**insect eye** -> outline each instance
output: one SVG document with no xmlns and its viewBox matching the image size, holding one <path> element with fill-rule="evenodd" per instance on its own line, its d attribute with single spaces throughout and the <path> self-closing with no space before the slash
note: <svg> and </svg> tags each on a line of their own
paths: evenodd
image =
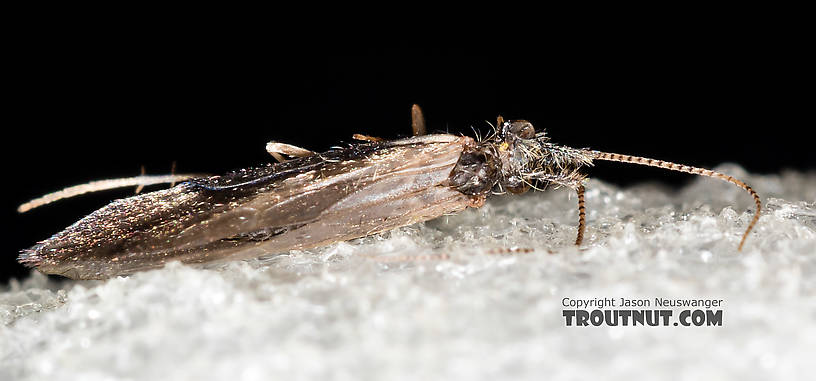
<svg viewBox="0 0 816 381">
<path fill-rule="evenodd" d="M 514 121 L 505 122 L 503 128 L 505 136 L 512 135 L 524 139 L 530 139 L 535 137 L 535 130 L 532 124 L 525 120 L 512 120 Z"/>
</svg>

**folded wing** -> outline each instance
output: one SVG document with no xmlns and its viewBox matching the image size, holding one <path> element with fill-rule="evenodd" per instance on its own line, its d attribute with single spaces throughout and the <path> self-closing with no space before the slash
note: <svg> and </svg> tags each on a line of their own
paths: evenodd
<svg viewBox="0 0 816 381">
<path fill-rule="evenodd" d="M 222 176 L 194 179 L 171 188 L 114 201 L 20 255 L 20 262 L 44 272 L 82 279 L 99 279 L 162 266 L 169 261 L 199 263 L 248 258 L 295 249 L 304 249 L 359 237 L 430 219 L 467 208 L 471 199 L 446 184 L 468 138 L 449 135 L 426 135 L 394 141 L 360 144 L 264 167 L 241 170 Z"/>
</svg>

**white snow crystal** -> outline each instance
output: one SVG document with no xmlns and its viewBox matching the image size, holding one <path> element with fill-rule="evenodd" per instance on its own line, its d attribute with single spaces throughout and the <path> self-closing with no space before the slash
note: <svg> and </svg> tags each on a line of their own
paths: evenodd
<svg viewBox="0 0 816 381">
<path fill-rule="evenodd" d="M 485 207 L 379 235 L 308 251 L 301 251 L 206 269 L 172 264 L 163 269 L 102 281 L 54 281 L 34 272 L 28 280 L 0 287 L 0 380 L 122 380 L 411 379 L 513 380 L 568 379 L 629 379 L 649 375 L 651 379 L 803 379 L 816 350 L 816 173 L 783 172 L 777 175 L 753 175 L 732 164 L 717 168 L 749 183 L 762 195 L 766 208 L 741 253 L 736 248 L 753 212 L 753 201 L 743 190 L 718 180 L 699 178 L 677 192 L 656 184 L 620 188 L 592 179 L 587 186 L 588 229 L 583 248 L 573 247 L 577 222 L 577 202 L 567 189 L 492 198 Z M 723 326 L 610 326 L 568 327 L 562 314 L 562 298 L 640 298 L 723 299 Z M 511 248 L 530 248 L 534 252 L 505 253 Z"/>
</svg>

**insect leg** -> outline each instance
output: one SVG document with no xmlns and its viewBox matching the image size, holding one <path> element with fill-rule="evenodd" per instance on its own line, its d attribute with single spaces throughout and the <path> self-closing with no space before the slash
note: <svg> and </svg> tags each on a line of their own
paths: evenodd
<svg viewBox="0 0 816 381">
<path fill-rule="evenodd" d="M 135 190 L 134 193 L 137 194 L 141 193 L 144 187 L 144 184 L 139 184 Z M 145 176 L 146 172 L 145 166 L 143 164 L 140 169 L 140 176 Z"/>
<path fill-rule="evenodd" d="M 413 136 L 418 136 L 426 134 L 426 129 L 425 120 L 421 108 L 417 104 L 413 104 L 411 111 L 412 117 L 412 126 Z"/>
<path fill-rule="evenodd" d="M 412 126 L 413 136 L 420 136 L 426 134 L 426 130 L 425 121 L 421 108 L 417 104 L 413 104 L 411 110 L 412 122 Z M 361 134 L 355 134 L 351 137 L 356 140 L 374 142 L 380 142 L 384 140 L 382 138 Z"/>
<path fill-rule="evenodd" d="M 171 165 L 171 169 L 170 173 L 172 175 L 170 176 L 175 175 L 176 165 L 176 161 L 172 161 Z M 175 181 L 174 181 L 170 183 L 170 187 L 174 187 L 176 183 Z"/>
<path fill-rule="evenodd" d="M 270 141 L 266 146 L 267 152 L 275 158 L 278 162 L 283 162 L 287 160 L 282 156 L 285 155 L 293 157 L 302 157 L 311 156 L 315 154 L 314 152 L 303 148 L 288 144 L 275 142 L 276 141 Z"/>
<path fill-rule="evenodd" d="M 577 189 L 578 199 L 579 221 L 577 238 L 575 244 L 577 246 L 581 245 L 586 227 L 585 222 L 585 189 L 583 185 L 578 185 Z"/>
<path fill-rule="evenodd" d="M 364 255 L 369 259 L 373 260 L 375 262 L 388 264 L 389 263 L 411 262 L 416 263 L 423 262 L 448 260 L 451 258 L 450 254 L 445 253 L 433 254 L 408 255 L 390 256 Z"/>
<path fill-rule="evenodd" d="M 527 253 L 531 253 L 536 250 L 532 248 L 514 247 L 509 248 L 500 248 L 490 249 L 486 251 L 486 254 L 493 255 L 517 254 L 521 253 L 523 254 Z"/>
<path fill-rule="evenodd" d="M 374 142 L 380 142 L 384 140 L 384 139 L 367 135 L 361 134 L 354 134 L 353 133 L 352 138 L 356 140 Z"/>
<path fill-rule="evenodd" d="M 32 209 L 55 202 L 62 199 L 74 197 L 83 194 L 118 188 L 133 186 L 142 186 L 166 183 L 172 183 L 198 177 L 203 177 L 208 176 L 203 174 L 173 174 L 169 175 L 143 175 L 126 178 L 99 180 L 66 188 L 62 190 L 50 193 L 43 196 L 20 205 L 17 210 L 20 213 L 24 213 Z"/>
<path fill-rule="evenodd" d="M 555 184 L 558 186 L 565 186 L 576 190 L 578 197 L 578 204 L 579 218 L 578 231 L 575 245 L 579 245 L 582 243 L 586 227 L 585 189 L 583 182 L 585 178 L 584 175 L 577 171 L 567 171 L 559 173 L 546 173 L 540 172 L 538 173 L 526 174 L 525 177 L 542 182 Z"/>
</svg>

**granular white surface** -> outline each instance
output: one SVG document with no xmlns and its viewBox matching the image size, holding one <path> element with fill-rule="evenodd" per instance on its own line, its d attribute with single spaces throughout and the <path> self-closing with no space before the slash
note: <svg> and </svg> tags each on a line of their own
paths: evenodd
<svg viewBox="0 0 816 381">
<path fill-rule="evenodd" d="M 742 252 L 735 250 L 755 207 L 749 195 L 736 186 L 703 177 L 676 191 L 653 184 L 621 189 L 593 179 L 588 186 L 588 235 L 581 251 L 573 246 L 577 221 L 576 198 L 569 190 L 556 190 L 493 198 L 485 207 L 385 234 L 305 252 L 292 252 L 258 261 L 234 263 L 218 268 L 199 269 L 173 264 L 164 269 L 103 281 L 49 281 L 39 274 L 0 288 L 0 380 L 228 380 L 305 379 L 394 380 L 405 379 L 518 380 L 627 379 L 638 378 L 686 380 L 717 379 L 808 379 L 812 374 L 807 367 L 816 357 L 816 173 L 783 172 L 779 175 L 750 175 L 734 164 L 717 168 L 751 184 L 762 196 L 766 209 Z M 562 316 L 562 298 L 642 298 L 723 299 L 723 326 L 612 326 L 567 327 Z M 531 253 L 500 254 L 498 248 L 535 248 Z"/>
</svg>

